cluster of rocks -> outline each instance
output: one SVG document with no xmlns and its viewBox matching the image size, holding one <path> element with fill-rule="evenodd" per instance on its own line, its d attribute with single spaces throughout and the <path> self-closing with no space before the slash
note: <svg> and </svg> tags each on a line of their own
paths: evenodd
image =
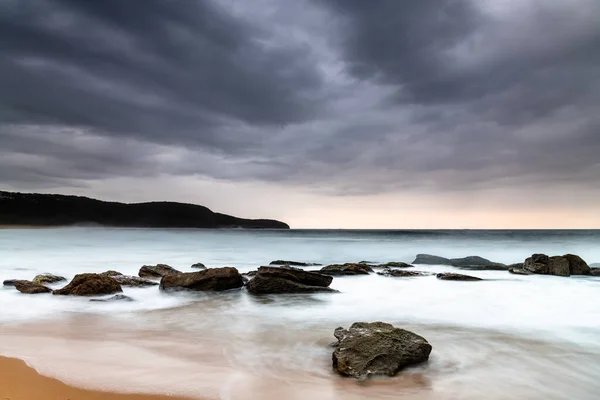
<svg viewBox="0 0 600 400">
<path fill-rule="evenodd" d="M 572 275 L 594 275 L 595 273 L 582 258 L 576 255 L 570 254 L 559 256 L 550 256 L 543 254 L 534 254 L 526 259 L 520 268 L 510 268 L 509 272 L 522 275 L 540 274 L 545 275 L 552 275 L 568 277 Z"/>
</svg>

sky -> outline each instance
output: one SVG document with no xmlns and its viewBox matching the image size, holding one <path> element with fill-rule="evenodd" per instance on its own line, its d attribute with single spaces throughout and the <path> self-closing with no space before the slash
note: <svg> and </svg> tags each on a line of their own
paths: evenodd
<svg viewBox="0 0 600 400">
<path fill-rule="evenodd" d="M 0 4 L 0 189 L 28 192 L 78 194 L 107 200 L 133 202 L 164 200 L 202 204 L 214 210 L 243 217 L 281 219 L 295 228 L 600 228 L 600 1 L 594 0 L 188 0 L 3 0 Z"/>
</svg>

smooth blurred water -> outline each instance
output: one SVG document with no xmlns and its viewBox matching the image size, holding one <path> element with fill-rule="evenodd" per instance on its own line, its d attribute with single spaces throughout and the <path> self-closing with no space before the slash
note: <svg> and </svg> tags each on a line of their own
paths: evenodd
<svg viewBox="0 0 600 400">
<path fill-rule="evenodd" d="M 600 387 L 600 278 L 593 277 L 517 276 L 501 271 L 462 271 L 486 279 L 480 282 L 443 282 L 432 276 L 409 278 L 389 278 L 376 275 L 335 278 L 332 285 L 340 294 L 252 297 L 243 290 L 217 294 L 163 294 L 156 288 L 123 290 L 137 301 L 130 303 L 91 303 L 84 299 L 39 295 L 23 295 L 11 288 L 0 288 L 0 322 L 4 336 L 0 352 L 35 359 L 41 369 L 62 356 L 50 331 L 56 328 L 55 337 L 78 334 L 68 343 L 80 357 L 92 350 L 80 343 L 103 340 L 113 344 L 87 356 L 112 366 L 102 374 L 96 363 L 94 373 L 116 382 L 129 375 L 102 357 L 129 352 L 126 368 L 140 372 L 139 385 L 156 391 L 154 375 L 163 373 L 160 383 L 184 393 L 201 394 L 210 389 L 222 398 L 242 399 L 275 397 L 329 399 L 395 398 L 403 390 L 421 398 L 554 398 L 593 399 Z M 80 272 L 100 272 L 111 269 L 135 276 L 141 264 L 165 263 L 187 272 L 196 261 L 210 267 L 233 266 L 244 272 L 278 259 L 323 263 L 369 261 L 378 262 L 397 261 L 412 262 L 418 252 L 450 257 L 477 255 L 505 263 L 521 262 L 532 253 L 578 254 L 589 263 L 600 262 L 600 231 L 318 231 L 172 230 L 65 228 L 57 229 L 0 229 L 0 279 L 30 279 L 38 273 L 50 272 L 70 278 Z M 411 329 L 427 338 L 434 347 L 430 363 L 387 383 L 356 387 L 337 377 L 330 370 L 332 331 L 338 326 L 349 326 L 352 322 L 381 320 Z M 21 327 L 45 323 L 44 337 L 24 341 Z M 461 272 L 449 266 L 416 266 L 415 270 Z M 84 377 L 67 368 L 63 375 L 75 380 Z M 164 376 L 165 368 L 178 373 L 169 379 Z M 257 379 L 279 387 L 257 385 Z M 293 397 L 301 386 L 305 397 Z M 203 371 L 202 380 L 190 371 Z M 257 392 L 251 398 L 243 388 Z"/>
</svg>

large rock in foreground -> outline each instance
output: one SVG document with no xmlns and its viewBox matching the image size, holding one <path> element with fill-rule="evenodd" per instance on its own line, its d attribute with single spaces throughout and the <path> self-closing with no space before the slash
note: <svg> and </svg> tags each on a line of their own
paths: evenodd
<svg viewBox="0 0 600 400">
<path fill-rule="evenodd" d="M 121 285 L 111 277 L 93 273 L 77 274 L 70 283 L 61 289 L 53 291 L 53 295 L 66 295 L 85 296 L 108 295 L 122 292 Z"/>
<path fill-rule="evenodd" d="M 232 267 L 224 267 L 222 268 L 212 268 L 195 272 L 188 273 L 170 274 L 165 276 L 161 279 L 160 286 L 160 290 L 180 290 L 203 291 L 221 291 L 243 287 L 243 280 L 237 269 Z"/>
<path fill-rule="evenodd" d="M 336 291 L 328 287 L 332 283 L 333 277 L 318 273 L 308 272 L 300 269 L 288 267 L 287 268 L 265 267 L 260 267 L 257 272 L 256 276 L 246 284 L 248 292 L 252 294 L 273 294 L 296 293 L 334 292 Z"/>
<path fill-rule="evenodd" d="M 142 278 L 155 278 L 153 279 L 161 278 L 168 275 L 176 274 L 180 274 L 182 272 L 170 266 L 165 264 L 158 264 L 154 266 L 145 265 L 141 267 L 137 275 Z"/>
<path fill-rule="evenodd" d="M 401 370 L 406 367 L 424 362 L 428 360 L 432 347 L 423 337 L 409 331 L 394 327 L 390 324 L 381 322 L 367 323 L 361 322 L 354 324 L 347 330 L 340 327 L 335 330 L 334 335 L 338 340 L 337 347 L 332 354 L 333 368 L 342 375 L 359 379 L 364 379 L 372 375 L 394 376 Z"/>
<path fill-rule="evenodd" d="M 51 289 L 35 282 L 24 280 L 15 280 L 13 284 L 16 289 L 20 292 L 26 294 L 34 294 L 49 293 L 53 291 Z"/>
</svg>

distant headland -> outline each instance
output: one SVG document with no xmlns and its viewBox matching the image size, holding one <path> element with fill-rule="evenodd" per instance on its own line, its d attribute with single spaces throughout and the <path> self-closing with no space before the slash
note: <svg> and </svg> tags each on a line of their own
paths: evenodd
<svg viewBox="0 0 600 400">
<path fill-rule="evenodd" d="M 262 229 L 289 229 L 289 225 L 280 221 L 268 219 L 245 219 L 214 212 L 206 207 L 198 205 L 173 202 L 152 202 L 132 204 L 102 201 L 85 197 L 53 194 L 36 194 L 0 191 L 0 225 L 11 226 L 51 226 L 96 225 L 114 227 L 173 228 L 210 228 L 214 229 L 231 228 Z"/>
</svg>

